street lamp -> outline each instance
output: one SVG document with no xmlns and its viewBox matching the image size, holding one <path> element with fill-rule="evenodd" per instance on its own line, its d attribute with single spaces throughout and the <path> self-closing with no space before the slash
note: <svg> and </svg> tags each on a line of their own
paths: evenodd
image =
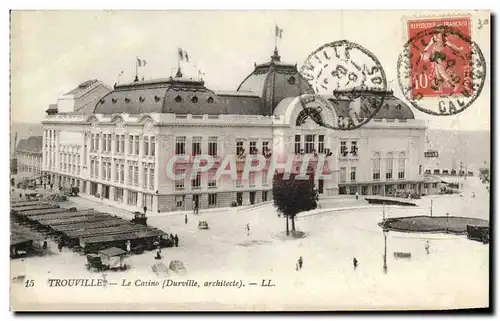
<svg viewBox="0 0 500 321">
<path fill-rule="evenodd" d="M 384 239 L 384 259 L 383 268 L 384 274 L 387 274 L 387 240 L 388 230 L 384 227 L 383 231 Z"/>
<path fill-rule="evenodd" d="M 448 234 L 449 224 L 449 213 L 446 213 L 446 234 Z"/>
</svg>

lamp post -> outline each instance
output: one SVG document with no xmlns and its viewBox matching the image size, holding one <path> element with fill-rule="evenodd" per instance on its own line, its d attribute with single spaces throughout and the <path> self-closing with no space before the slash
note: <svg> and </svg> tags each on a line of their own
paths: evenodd
<svg viewBox="0 0 500 321">
<path fill-rule="evenodd" d="M 446 213 L 446 234 L 448 234 L 449 222 L 449 213 Z"/>
<path fill-rule="evenodd" d="M 383 268 L 384 274 L 387 274 L 387 240 L 388 230 L 387 230 L 384 225 L 383 231 L 384 239 L 384 253 Z"/>
</svg>

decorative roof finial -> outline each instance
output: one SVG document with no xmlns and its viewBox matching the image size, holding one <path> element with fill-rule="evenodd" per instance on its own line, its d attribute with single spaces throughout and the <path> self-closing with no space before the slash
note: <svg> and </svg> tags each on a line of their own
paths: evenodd
<svg viewBox="0 0 500 321">
<path fill-rule="evenodd" d="M 177 78 L 182 78 L 183 76 L 182 72 L 181 71 L 180 67 L 179 66 L 175 76 Z"/>
<path fill-rule="evenodd" d="M 274 52 L 274 53 L 271 57 L 272 61 L 280 61 L 280 54 L 279 56 L 277 47 L 275 47 Z"/>
</svg>

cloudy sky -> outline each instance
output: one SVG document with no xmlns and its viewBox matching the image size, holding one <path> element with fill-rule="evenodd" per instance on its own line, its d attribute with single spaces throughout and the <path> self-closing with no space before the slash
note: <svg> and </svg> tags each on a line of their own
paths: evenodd
<svg viewBox="0 0 500 321">
<path fill-rule="evenodd" d="M 17 11 L 12 14 L 11 37 L 11 117 L 14 122 L 40 122 L 49 104 L 56 102 L 57 98 L 83 81 L 96 78 L 112 86 L 118 79 L 118 74 L 123 71 L 120 82 L 132 81 L 135 74 L 135 62 L 136 56 L 147 61 L 146 67 L 139 69 L 139 75 L 145 79 L 169 77 L 177 66 L 177 48 L 183 48 L 189 55 L 192 64 L 184 66 L 185 76 L 197 78 L 197 69 L 201 69 L 208 87 L 217 90 L 235 90 L 239 84 L 253 69 L 253 64 L 268 61 L 274 47 L 275 23 L 284 30 L 283 37 L 277 44 L 283 61 L 298 64 L 299 68 L 310 53 L 323 44 L 345 38 L 363 46 L 375 54 L 385 69 L 390 86 L 398 97 L 403 98 L 397 86 L 396 62 L 405 42 L 404 16 L 423 16 L 437 13 L 354 11 L 189 11 Z M 426 115 L 414 109 L 415 117 L 427 120 L 430 128 L 457 129 L 488 129 L 490 120 L 489 107 L 489 76 L 480 96 L 469 108 L 457 116 L 439 117 Z M 489 30 L 485 28 L 480 30 L 473 24 L 472 29 L 472 38 L 481 48 L 489 66 L 490 57 Z M 474 12 L 472 21 L 482 13 Z"/>
</svg>

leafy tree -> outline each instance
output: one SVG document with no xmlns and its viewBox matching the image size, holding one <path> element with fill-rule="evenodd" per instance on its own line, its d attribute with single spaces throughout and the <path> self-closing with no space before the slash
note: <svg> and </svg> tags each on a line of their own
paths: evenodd
<svg viewBox="0 0 500 321">
<path fill-rule="evenodd" d="M 285 216 L 286 224 L 286 232 L 289 236 L 289 224 L 288 220 L 291 220 L 292 226 L 292 231 L 295 231 L 295 216 L 300 212 L 314 209 L 317 207 L 318 193 L 314 185 L 314 177 L 313 173 L 308 173 L 308 179 L 297 179 L 297 174 L 290 174 L 289 178 L 285 180 L 284 173 L 280 173 L 276 172 L 273 178 L 273 189 L 272 187 L 274 205 L 277 210 Z"/>
</svg>

